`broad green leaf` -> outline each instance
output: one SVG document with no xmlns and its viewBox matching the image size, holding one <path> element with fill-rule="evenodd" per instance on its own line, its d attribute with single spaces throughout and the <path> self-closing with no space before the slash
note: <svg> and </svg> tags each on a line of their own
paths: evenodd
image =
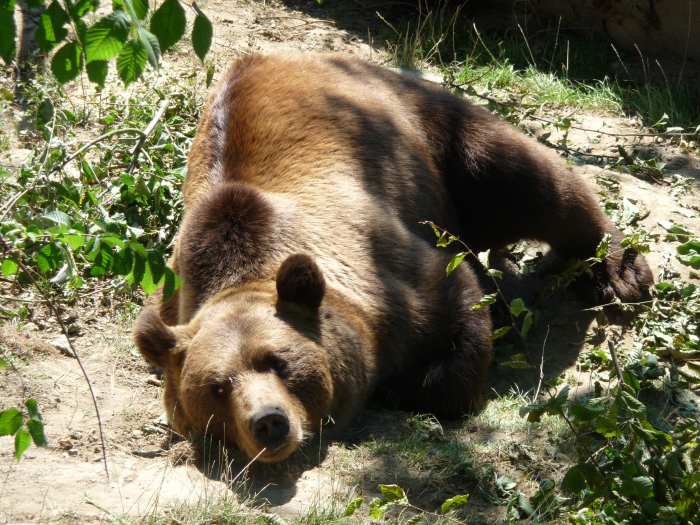
<svg viewBox="0 0 700 525">
<path fill-rule="evenodd" d="M 374 498 L 369 505 L 369 515 L 372 519 L 377 520 L 381 520 L 388 509 L 386 500 L 379 498 Z"/>
<path fill-rule="evenodd" d="M 163 283 L 163 298 L 166 300 L 171 297 L 171 296 L 180 285 L 180 279 L 170 268 L 166 268 Z"/>
<path fill-rule="evenodd" d="M 35 419 L 41 421 L 42 417 L 38 409 L 38 404 L 36 400 L 31 398 L 25 401 L 25 406 L 31 419 Z"/>
<path fill-rule="evenodd" d="M 143 44 L 140 40 L 136 40 L 132 39 L 123 47 L 117 58 L 117 71 L 121 80 L 127 85 L 136 80 L 141 76 L 144 70 L 147 59 L 147 52 Z"/>
<path fill-rule="evenodd" d="M 153 69 L 158 69 L 160 57 L 161 54 L 158 40 L 155 35 L 148 31 L 143 27 L 139 26 L 137 31 L 139 39 L 143 45 L 146 51 L 149 63 Z"/>
<path fill-rule="evenodd" d="M 69 216 L 65 213 L 59 210 L 54 210 L 43 215 L 43 219 L 44 218 L 58 225 L 70 226 L 71 220 Z"/>
<path fill-rule="evenodd" d="M 344 516 L 347 517 L 352 516 L 365 500 L 361 497 L 357 497 L 350 501 L 346 507 L 344 512 Z"/>
<path fill-rule="evenodd" d="M 79 74 L 82 68 L 82 54 L 80 46 L 75 42 L 69 42 L 60 48 L 51 61 L 51 69 L 59 83 L 65 83 L 76 78 Z"/>
<path fill-rule="evenodd" d="M 23 421 L 22 414 L 17 408 L 10 408 L 0 412 L 0 436 L 14 435 L 21 426 Z"/>
<path fill-rule="evenodd" d="M 469 308 L 473 311 L 478 311 L 496 302 L 497 298 L 497 293 L 490 294 L 486 294 L 476 303 Z"/>
<path fill-rule="evenodd" d="M 492 334 L 492 340 L 494 341 L 503 337 L 510 332 L 510 331 L 512 327 L 510 326 L 503 326 L 494 330 Z"/>
<path fill-rule="evenodd" d="M 600 474 L 593 465 L 586 463 L 582 463 L 570 468 L 565 475 L 561 483 L 562 490 L 569 493 L 575 494 L 587 488 L 594 490 L 602 483 L 602 478 Z"/>
<path fill-rule="evenodd" d="M 453 257 L 449 263 L 446 268 L 446 273 L 448 276 L 461 265 L 463 261 L 467 254 L 466 252 L 460 252 Z"/>
<path fill-rule="evenodd" d="M 8 277 L 16 274 L 18 270 L 18 264 L 14 260 L 10 259 L 5 259 L 0 267 L 0 270 L 3 276 Z"/>
<path fill-rule="evenodd" d="M 653 480 L 651 477 L 643 476 L 638 476 L 636 477 L 624 479 L 622 484 L 621 491 L 623 495 L 640 500 L 649 498 L 653 496 Z"/>
<path fill-rule="evenodd" d="M 501 366 L 510 368 L 515 369 L 529 369 L 534 367 L 527 361 L 527 357 L 524 353 L 520 353 L 512 356 L 508 361 L 504 361 L 499 363 Z"/>
<path fill-rule="evenodd" d="M 4 358 L 0 357 L 0 369 L 6 368 L 8 367 L 8 363 Z"/>
<path fill-rule="evenodd" d="M 520 334 L 522 339 L 526 339 L 533 324 L 534 320 L 534 316 L 532 312 L 528 311 L 523 321 L 522 326 L 520 330 Z"/>
<path fill-rule="evenodd" d="M 100 61 L 109 61 L 120 53 L 128 37 L 130 25 L 130 21 L 127 15 L 122 11 L 115 11 L 101 19 L 88 29 L 85 37 L 87 62 Z"/>
<path fill-rule="evenodd" d="M 146 16 L 148 12 L 148 0 L 113 0 L 113 9 L 123 11 L 129 14 L 134 20 L 143 20 Z"/>
<path fill-rule="evenodd" d="M 700 269 L 700 240 L 696 239 L 693 239 L 677 247 L 677 258 L 684 264 L 690 266 L 695 269 Z"/>
<path fill-rule="evenodd" d="M 601 260 L 608 256 L 607 255 L 609 250 L 611 239 L 611 235 L 608 233 L 606 233 L 601 240 L 596 248 L 595 257 Z"/>
<path fill-rule="evenodd" d="M 464 506 L 468 503 L 469 497 L 468 493 L 461 495 L 457 495 L 447 499 L 442 504 L 440 508 L 440 513 L 444 514 L 448 512 Z"/>
<path fill-rule="evenodd" d="M 185 10 L 178 0 L 165 0 L 157 10 L 153 14 L 150 21 L 150 31 L 157 37 L 160 46 L 161 52 L 165 52 L 177 43 L 183 37 L 186 27 L 186 23 Z"/>
<path fill-rule="evenodd" d="M 197 15 L 194 22 L 192 33 L 192 42 L 194 50 L 198 57 L 203 61 L 211 46 L 213 34 L 213 28 L 211 23 L 201 10 L 197 9 Z"/>
<path fill-rule="evenodd" d="M 68 35 L 68 31 L 64 26 L 69 20 L 69 16 L 58 1 L 54 0 L 44 11 L 40 16 L 39 23 L 36 28 L 35 37 L 40 48 L 44 51 L 48 52 L 59 43 Z"/>
<path fill-rule="evenodd" d="M 510 306 L 510 310 L 511 314 L 515 317 L 519 317 L 521 313 L 528 311 L 528 310 L 522 298 L 516 298 L 512 300 Z"/>
<path fill-rule="evenodd" d="M 101 88 L 104 87 L 105 82 L 108 72 L 108 62 L 105 60 L 94 60 L 86 64 L 86 68 L 88 79 L 92 82 L 96 84 Z"/>
<path fill-rule="evenodd" d="M 7 65 L 14 61 L 16 53 L 16 46 L 17 30 L 14 17 L 15 5 L 15 0 L 0 0 L 0 56 Z"/>
<path fill-rule="evenodd" d="M 14 447 L 16 460 L 20 460 L 23 454 L 24 454 L 31 444 L 31 436 L 28 431 L 24 429 L 20 429 L 15 435 Z"/>
<path fill-rule="evenodd" d="M 48 442 L 44 429 L 44 424 L 41 420 L 35 419 L 30 419 L 26 424 L 29 433 L 35 445 L 41 447 L 46 446 Z"/>
<path fill-rule="evenodd" d="M 380 484 L 379 487 L 380 492 L 386 501 L 391 502 L 399 501 L 407 499 L 404 490 L 399 486 L 395 484 L 384 485 Z"/>
</svg>

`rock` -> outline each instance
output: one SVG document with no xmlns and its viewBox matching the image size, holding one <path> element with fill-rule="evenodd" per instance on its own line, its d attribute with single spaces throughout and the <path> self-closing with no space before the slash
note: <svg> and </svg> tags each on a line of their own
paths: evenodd
<svg viewBox="0 0 700 525">
<path fill-rule="evenodd" d="M 70 357 L 75 357 L 70 347 L 68 340 L 65 335 L 60 335 L 49 342 L 50 345 L 61 353 Z"/>
</svg>

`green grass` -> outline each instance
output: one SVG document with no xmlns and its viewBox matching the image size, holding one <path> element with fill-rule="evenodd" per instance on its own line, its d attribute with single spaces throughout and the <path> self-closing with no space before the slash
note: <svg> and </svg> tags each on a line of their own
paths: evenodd
<svg viewBox="0 0 700 525">
<path fill-rule="evenodd" d="M 620 52 L 598 35 L 589 37 L 561 32 L 554 20 L 548 26 L 541 20 L 536 21 L 539 29 L 529 34 L 522 27 L 514 26 L 482 30 L 459 9 L 439 2 L 437 7 L 425 8 L 419 13 L 385 21 L 390 29 L 387 48 L 395 65 L 410 68 L 439 67 L 460 83 L 472 83 L 489 91 L 506 92 L 522 99 L 523 103 L 558 108 L 596 110 L 637 117 L 646 125 L 694 127 L 700 124 L 700 88 L 666 71 L 661 63 L 652 63 L 649 58 Z"/>
</svg>

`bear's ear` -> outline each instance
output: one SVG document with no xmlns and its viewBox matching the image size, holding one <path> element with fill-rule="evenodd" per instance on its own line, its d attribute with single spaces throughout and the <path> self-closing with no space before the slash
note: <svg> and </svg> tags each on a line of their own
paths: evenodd
<svg viewBox="0 0 700 525">
<path fill-rule="evenodd" d="M 156 308 L 152 307 L 145 307 L 141 312 L 134 325 L 133 332 L 134 341 L 137 347 L 148 363 L 154 366 L 164 368 L 167 363 L 170 351 L 174 349 L 177 343 L 177 337 L 175 331 L 163 322 Z"/>
<path fill-rule="evenodd" d="M 304 254 L 295 254 L 288 257 L 282 264 L 277 272 L 276 285 L 279 300 L 303 305 L 313 309 L 318 309 L 323 299 L 325 291 L 325 282 L 322 272 L 312 258 Z"/>
</svg>

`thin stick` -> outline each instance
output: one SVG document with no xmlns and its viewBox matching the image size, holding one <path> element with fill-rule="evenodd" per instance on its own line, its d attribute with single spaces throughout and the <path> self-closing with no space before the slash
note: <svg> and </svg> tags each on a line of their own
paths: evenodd
<svg viewBox="0 0 700 525">
<path fill-rule="evenodd" d="M 137 134 L 140 136 L 144 134 L 141 130 L 134 128 L 125 128 L 121 129 L 113 130 L 101 135 L 92 141 L 84 145 L 71 155 L 59 166 L 54 170 L 56 171 L 62 168 L 88 149 L 101 142 L 101 141 L 114 135 L 132 133 Z"/>
<path fill-rule="evenodd" d="M 107 480 L 110 479 L 107 460 L 105 442 L 102 422 L 95 394 L 90 379 L 79 355 L 72 342 L 72 340 L 57 308 L 51 297 L 42 288 L 31 270 L 24 265 L 18 257 L 17 263 L 21 270 L 25 272 L 30 279 L 37 290 L 43 297 L 54 316 L 63 334 L 74 357 L 78 363 L 84 378 L 88 386 L 96 416 L 101 444 L 103 462 Z M 0 238 L 2 245 L 3 251 L 7 253 L 11 251 L 10 247 Z"/>
<path fill-rule="evenodd" d="M 545 349 L 550 330 L 550 326 L 548 323 L 546 334 L 543 343 L 542 348 L 540 368 L 539 376 L 539 380 L 535 394 L 533 398 L 533 403 L 535 403 L 539 396 L 540 391 L 544 376 L 543 368 L 544 362 Z"/>
<path fill-rule="evenodd" d="M 620 383 L 624 385 L 624 380 L 622 372 L 619 363 L 617 355 L 613 341 L 610 338 L 608 341 L 608 348 L 611 355 L 614 367 Z"/>
<path fill-rule="evenodd" d="M 141 135 L 137 143 L 132 152 L 132 159 L 129 168 L 129 173 L 131 173 L 136 166 L 139 154 L 146 140 L 164 114 L 170 101 L 167 97 L 161 101 L 161 102 L 156 112 L 151 120 L 142 132 L 140 132 Z"/>
</svg>

